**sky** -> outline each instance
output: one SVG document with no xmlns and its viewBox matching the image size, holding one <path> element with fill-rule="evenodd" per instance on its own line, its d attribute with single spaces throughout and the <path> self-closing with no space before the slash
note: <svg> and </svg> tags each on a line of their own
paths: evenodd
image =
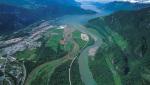
<svg viewBox="0 0 150 85">
<path fill-rule="evenodd" d="M 83 3 L 87 1 L 90 2 L 99 2 L 103 3 L 115 1 L 128 1 L 133 3 L 137 2 L 141 2 L 144 1 L 146 4 L 146 2 L 150 2 L 150 0 L 76 0 L 77 1 Z"/>
</svg>

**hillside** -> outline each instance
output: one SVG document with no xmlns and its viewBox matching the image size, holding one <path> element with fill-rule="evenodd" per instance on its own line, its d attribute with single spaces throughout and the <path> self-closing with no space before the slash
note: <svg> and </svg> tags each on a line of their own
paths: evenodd
<svg viewBox="0 0 150 85">
<path fill-rule="evenodd" d="M 94 77 L 98 83 L 98 84 L 103 83 L 103 85 L 107 83 L 110 85 L 115 85 L 113 84 L 120 85 L 149 85 L 150 83 L 150 55 L 150 47 L 149 49 L 150 43 L 150 37 L 149 39 L 150 33 L 150 8 L 146 8 L 138 11 L 121 11 L 104 17 L 100 17 L 89 21 L 87 25 L 87 27 L 93 28 L 97 30 L 101 35 L 102 39 L 103 37 L 104 44 L 99 50 L 97 53 L 95 61 L 90 61 L 90 67 L 93 73 Z M 112 78 L 112 82 L 110 79 L 108 78 Z M 95 67 L 99 66 L 99 68 Z M 103 76 L 106 75 L 107 73 L 107 76 Z"/>
<path fill-rule="evenodd" d="M 126 2 L 117 1 L 113 1 L 115 2 L 105 3 L 107 4 L 97 3 L 93 4 L 96 5 L 100 10 L 113 11 L 111 12 L 115 11 L 126 10 L 135 10 L 144 8 L 149 7 L 150 7 L 150 4 L 134 3 Z"/>
<path fill-rule="evenodd" d="M 38 20 L 39 18 L 39 16 L 35 15 L 33 11 L 32 13 L 32 11 L 27 9 L 14 6 L 4 4 L 0 4 L 0 24 L 1 22 L 0 27 L 0 34 L 8 34 L 13 31 L 18 29 L 23 28 L 28 25 Z"/>
<path fill-rule="evenodd" d="M 39 7 L 44 7 L 54 4 L 58 3 L 56 4 L 62 4 L 76 6 L 77 6 L 81 5 L 73 0 L 62 0 L 64 1 L 60 0 L 1 0 L 0 3 L 5 4 L 11 5 L 15 6 L 22 7 L 30 9 L 41 8 Z"/>
<path fill-rule="evenodd" d="M 21 28 L 24 28 L 29 25 L 40 20 L 49 20 L 55 19 L 59 17 L 61 17 L 65 15 L 83 14 L 87 14 L 94 13 L 94 12 L 87 10 L 82 9 L 80 8 L 78 3 L 77 3 L 73 0 L 66 0 L 63 2 L 60 0 L 45 0 L 47 1 L 40 0 L 33 1 L 34 3 L 34 5 L 33 4 L 33 2 L 31 5 L 31 1 L 28 1 L 28 4 L 26 0 L 24 1 L 20 0 L 17 2 L 17 0 L 9 1 L 0 1 L 0 23 L 1 21 L 0 28 L 0 33 L 7 34 L 8 34 Z M 35 8 L 31 7 L 32 6 L 34 6 L 34 7 Z M 26 3 L 24 2 L 26 1 Z M 17 3 L 15 3 L 16 1 Z M 18 4 L 19 3 L 21 4 Z M 27 6 L 28 5 L 28 8 Z"/>
</svg>

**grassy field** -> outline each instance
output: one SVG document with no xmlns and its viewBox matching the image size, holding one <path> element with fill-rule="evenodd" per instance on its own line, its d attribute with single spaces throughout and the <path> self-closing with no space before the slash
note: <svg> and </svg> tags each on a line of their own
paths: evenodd
<svg viewBox="0 0 150 85">
<path fill-rule="evenodd" d="M 61 45 L 60 44 L 60 39 L 61 41 L 64 37 L 63 38 L 64 32 L 64 30 L 62 29 L 54 29 L 50 31 L 51 35 L 51 36 L 48 40 L 46 44 L 46 46 L 51 47 L 54 51 L 58 51 L 57 50 L 59 46 L 60 45 L 60 50 L 61 49 L 65 51 L 70 51 L 72 49 L 73 45 L 71 41 L 68 41 L 65 45 Z"/>
<path fill-rule="evenodd" d="M 19 52 L 18 51 L 15 55 L 18 60 L 34 60 L 36 56 L 36 52 L 35 54 L 36 50 L 37 49 L 26 49 L 26 50 Z"/>
<path fill-rule="evenodd" d="M 49 62 L 43 64 L 35 68 L 29 75 L 26 81 L 26 84 L 24 85 L 47 85 L 47 84 L 49 81 L 49 79 L 51 75 L 54 71 L 56 67 L 60 65 L 64 62 L 65 62 L 65 59 L 63 58 Z"/>
<path fill-rule="evenodd" d="M 81 50 L 86 44 L 88 45 L 92 45 L 94 42 L 94 41 L 89 35 L 89 41 L 85 41 L 81 39 L 81 32 L 79 31 L 74 31 L 73 34 L 73 38 L 75 41 L 75 43 L 76 41 L 79 46 Z"/>
<path fill-rule="evenodd" d="M 55 51 L 57 51 L 58 46 L 61 39 L 63 39 L 63 30 L 61 29 L 54 29 L 52 30 L 51 31 L 51 35 L 46 44 L 46 46 L 50 47 Z M 60 47 L 63 49 L 63 46 Z"/>
</svg>

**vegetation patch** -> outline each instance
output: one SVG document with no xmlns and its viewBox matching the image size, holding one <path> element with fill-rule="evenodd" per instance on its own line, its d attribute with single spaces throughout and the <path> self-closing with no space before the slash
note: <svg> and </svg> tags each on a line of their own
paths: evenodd
<svg viewBox="0 0 150 85">
<path fill-rule="evenodd" d="M 18 60 L 34 60 L 36 56 L 35 51 L 36 53 L 36 49 L 27 49 L 23 51 L 21 51 L 16 53 L 15 55 Z"/>
<path fill-rule="evenodd" d="M 59 84 L 64 85 L 69 85 L 69 72 L 68 68 L 69 70 L 69 65 L 71 62 L 72 61 L 68 61 L 64 63 L 63 64 L 56 68 L 54 72 L 50 78 L 50 80 L 48 84 L 51 85 L 61 85 Z"/>
<path fill-rule="evenodd" d="M 102 57 L 99 59 L 94 59 L 96 60 L 90 62 L 91 68 L 92 69 L 99 69 L 94 65 L 97 65 L 101 68 L 105 67 L 100 65 L 102 64 L 101 58 L 104 58 L 104 62 L 105 61 L 108 68 L 106 72 L 109 71 L 113 74 L 108 75 L 113 77 L 114 84 L 118 85 L 122 84 L 123 85 L 148 85 L 150 84 L 150 80 L 148 79 L 150 74 L 150 57 L 149 59 L 150 52 L 149 54 L 150 49 L 149 48 L 150 44 L 149 32 L 150 34 L 149 26 L 150 20 L 149 22 L 150 16 L 150 15 L 146 14 L 149 13 L 149 8 L 146 9 L 132 12 L 121 12 L 115 13 L 111 15 L 103 17 L 104 18 L 97 18 L 89 21 L 88 27 L 91 28 L 95 28 L 101 35 L 105 44 L 105 48 L 100 48 L 101 51 L 98 51 L 99 57 Z M 102 75 L 101 73 L 95 72 L 93 71 L 94 77 L 97 81 L 101 81 L 104 79 L 98 77 L 97 75 Z M 98 61 L 97 64 L 93 65 L 93 64 L 97 62 L 94 61 Z M 101 70 L 96 70 L 99 71 Z M 107 84 L 110 85 L 112 84 Z"/>
<path fill-rule="evenodd" d="M 49 79 L 51 75 L 54 71 L 56 67 L 60 65 L 62 62 L 63 64 L 64 59 L 62 58 L 57 60 L 56 60 L 46 63 L 43 64 L 35 68 L 29 75 L 26 81 L 26 84 L 24 85 L 43 85 L 44 83 L 44 85 L 48 84 L 49 80 Z"/>
</svg>

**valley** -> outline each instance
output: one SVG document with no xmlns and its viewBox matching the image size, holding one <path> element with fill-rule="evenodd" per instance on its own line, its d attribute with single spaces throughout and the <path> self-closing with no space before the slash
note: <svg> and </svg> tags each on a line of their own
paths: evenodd
<svg viewBox="0 0 150 85">
<path fill-rule="evenodd" d="M 29 36 L 25 36 L 25 37 L 10 39 L 12 40 L 1 41 L 1 43 L 6 42 L 8 42 L 9 43 L 1 44 L 3 48 L 1 50 L 1 56 L 3 56 L 7 55 L 6 57 L 2 57 L 3 61 L 4 59 L 6 61 L 3 63 L 1 63 L 1 66 L 9 64 L 18 62 L 18 64 L 16 64 L 16 66 L 20 64 L 21 65 L 25 66 L 25 67 L 24 71 L 23 68 L 21 71 L 22 66 L 18 71 L 22 73 L 20 77 L 19 76 L 19 80 L 23 80 L 21 81 L 26 82 L 28 83 L 25 85 L 32 85 L 36 82 L 41 85 L 46 82 L 49 83 L 50 79 L 49 81 L 49 78 L 51 79 L 50 75 L 52 75 L 53 75 L 53 71 L 62 64 L 64 63 L 72 60 L 72 62 L 70 62 L 70 67 L 71 68 L 65 69 L 69 71 L 68 74 L 70 76 L 63 76 L 65 77 L 69 77 L 70 79 L 68 81 L 70 80 L 70 84 L 72 84 L 72 82 L 76 82 L 72 78 L 71 80 L 72 74 L 71 72 L 73 67 L 72 68 L 73 63 L 77 60 L 79 55 L 88 45 L 92 45 L 93 41 L 93 37 L 89 37 L 90 34 L 84 34 L 87 33 L 83 29 L 82 31 L 73 27 L 74 26 L 68 25 L 69 26 L 65 25 L 56 26 L 50 25 L 48 21 L 43 21 L 43 22 L 33 28 L 32 31 L 29 31 Z M 47 80 L 43 79 L 43 83 L 41 81 L 41 84 L 37 82 L 38 77 L 40 77 L 43 76 L 43 78 L 45 77 Z M 14 67 L 12 70 L 5 70 L 9 68 L 4 68 L 4 71 L 2 72 L 8 72 L 13 70 L 14 68 L 14 72 L 16 72 Z M 40 74 L 41 69 L 46 69 L 42 71 L 44 74 L 41 73 L 41 76 L 38 74 Z M 28 66 L 29 63 L 33 65 L 32 66 Z M 28 77 L 27 78 L 25 81 L 24 77 Z M 16 82 L 18 78 L 16 75 Z M 6 79 L 10 78 L 9 75 Z M 49 53 L 50 51 L 54 53 Z M 45 53 L 43 56 L 43 52 L 45 52 Z M 48 71 L 48 74 L 45 74 L 45 72 L 47 73 Z M 49 75 L 49 76 L 46 77 L 46 75 Z M 16 84 L 14 83 L 10 82 L 13 84 Z M 13 58 L 13 61 L 9 61 L 12 60 Z M 10 74 L 13 75 L 13 73 Z M 79 72 L 78 75 L 80 75 Z M 13 80 L 12 80 L 10 81 L 15 81 Z"/>
<path fill-rule="evenodd" d="M 150 60 L 149 53 L 150 49 L 149 47 L 150 37 L 149 39 L 150 31 L 150 5 L 147 3 L 135 3 L 131 2 L 115 1 L 107 3 L 87 2 L 77 2 L 73 0 L 63 0 L 65 1 L 57 0 L 31 0 L 25 0 L 19 1 L 15 0 L 13 1 L 10 0 L 6 1 L 0 1 L 0 85 L 150 85 Z M 82 6 L 87 4 L 87 3 L 96 7 L 96 11 L 82 8 Z M 92 10 L 94 8 L 88 7 Z"/>
</svg>

